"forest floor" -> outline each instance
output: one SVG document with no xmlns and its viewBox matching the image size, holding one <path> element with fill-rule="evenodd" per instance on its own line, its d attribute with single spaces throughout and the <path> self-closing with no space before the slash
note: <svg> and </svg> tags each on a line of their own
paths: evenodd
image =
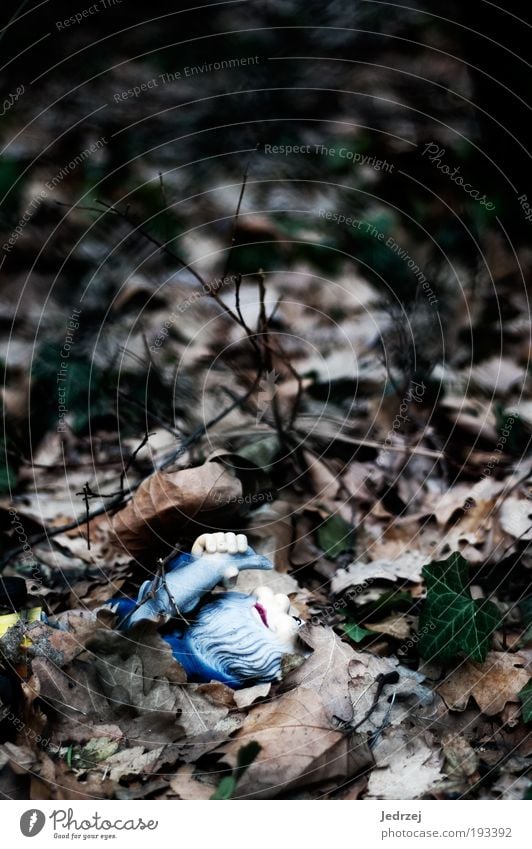
<svg viewBox="0 0 532 849">
<path fill-rule="evenodd" d="M 331 100 L 310 87 L 298 92 L 309 66 L 295 73 L 297 128 L 283 121 L 284 94 L 274 104 L 277 117 L 266 130 L 241 122 L 248 106 L 267 115 L 272 102 L 253 91 L 271 46 L 262 36 L 212 57 L 260 55 L 260 62 L 246 66 L 246 90 L 222 107 L 211 105 L 234 87 L 233 68 L 185 74 L 194 57 L 175 51 L 126 60 L 117 48 L 107 73 L 85 86 L 56 72 L 41 79 L 39 105 L 29 89 L 8 116 L 8 142 L 0 160 L 0 179 L 6 195 L 0 354 L 5 365 L 2 491 L 3 577 L 26 577 L 32 607 L 44 608 L 50 622 L 18 623 L 0 637 L 3 665 L 22 674 L 22 692 L 3 709 L 0 786 L 3 797 L 208 799 L 212 797 L 318 799 L 531 799 L 532 715 L 532 490 L 529 279 L 532 252 L 521 243 L 515 251 L 491 214 L 497 199 L 475 169 L 473 151 L 456 140 L 479 132 L 463 101 L 435 99 L 431 118 L 420 108 L 427 94 L 420 80 L 447 81 L 464 97 L 471 80 L 439 34 L 441 53 L 420 49 L 415 76 L 403 90 L 401 70 L 413 66 L 394 44 L 373 52 L 374 67 L 328 69 Z M 305 623 L 300 634 L 310 656 L 278 682 L 235 690 L 221 683 L 190 683 L 156 630 L 137 641 L 124 638 L 111 614 L 94 612 L 113 595 L 132 596 L 172 550 L 188 551 L 197 534 L 215 529 L 245 533 L 253 549 L 270 557 L 276 568 L 259 580 L 286 595 Z M 447 175 L 459 166 L 478 194 L 468 194 Z M 353 104 L 347 89 L 353 85 L 375 100 Z M 230 13 L 233 30 L 247 20 L 240 6 Z M 240 575 L 237 589 L 252 590 L 249 575 Z M 405 110 L 389 105 L 400 94 Z"/>
</svg>

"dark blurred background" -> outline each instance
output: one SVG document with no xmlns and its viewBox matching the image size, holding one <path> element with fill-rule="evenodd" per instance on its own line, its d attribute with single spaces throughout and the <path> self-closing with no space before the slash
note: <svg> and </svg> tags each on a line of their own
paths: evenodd
<svg viewBox="0 0 532 849">
<path fill-rule="evenodd" d="M 532 12 L 528 3 L 507 2 L 503 9 L 485 0 L 409 3 L 270 0 L 201 4 L 189 11 L 169 2 L 8 2 L 2 2 L 1 79 L 4 102 L 0 164 L 1 225 L 4 245 L 29 210 L 29 217 L 10 249 L 2 253 L 1 357 L 5 368 L 4 405 L 6 413 L 4 491 L 16 487 L 21 465 L 57 421 L 56 373 L 66 321 L 83 296 L 83 314 L 69 368 L 69 429 L 81 438 L 117 429 L 128 437 L 143 431 L 147 394 L 153 416 L 194 417 L 194 378 L 176 375 L 169 352 L 165 367 L 146 374 L 144 341 L 168 309 L 167 280 L 192 289 L 198 283 L 171 256 L 134 230 L 132 220 L 209 278 L 224 271 L 241 180 L 248 168 L 248 180 L 230 268 L 246 275 L 311 268 L 321 281 L 346 273 L 346 258 L 383 297 L 383 312 L 419 315 L 414 351 L 407 354 L 389 327 L 392 365 L 435 379 L 435 361 L 458 368 L 504 351 L 527 368 L 529 352 L 526 333 L 532 219 L 523 196 L 532 201 L 530 151 Z M 321 209 L 352 215 L 393 236 L 420 265 L 438 295 L 437 315 L 419 301 L 419 282 L 402 259 L 366 233 L 332 224 L 316 213 Z M 490 202 L 491 209 L 471 197 L 423 153 L 427 145 L 444 151 L 440 159 Z M 267 153 L 265 146 L 310 145 L 310 153 L 287 155 Z M 102 214 L 101 201 L 119 206 L 128 219 Z M 134 352 L 117 371 L 117 355 L 125 346 Z M 356 165 L 338 153 L 343 147 L 359 157 Z M 175 343 L 184 344 L 187 333 L 174 326 Z M 315 144 L 337 151 L 335 156 L 314 152 Z M 120 406 L 118 390 L 138 402 Z M 46 196 L 31 205 L 44 186 Z"/>
</svg>

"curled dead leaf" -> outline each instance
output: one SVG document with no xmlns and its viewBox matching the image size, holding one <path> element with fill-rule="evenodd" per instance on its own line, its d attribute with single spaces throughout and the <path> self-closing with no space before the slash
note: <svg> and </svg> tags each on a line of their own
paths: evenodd
<svg viewBox="0 0 532 849">
<path fill-rule="evenodd" d="M 112 518 L 111 529 L 117 541 L 132 556 L 140 558 L 150 548 L 160 549 L 163 544 L 174 545 L 178 537 L 185 532 L 191 532 L 194 519 L 209 524 L 219 514 L 238 513 L 239 503 L 243 496 L 242 483 L 219 462 L 213 461 L 198 467 L 171 472 L 157 471 L 143 482 L 130 502 Z"/>
<path fill-rule="evenodd" d="M 441 772 L 442 758 L 437 748 L 425 740 L 417 730 L 391 727 L 385 730 L 379 744 L 375 749 L 376 767 L 369 777 L 367 799 L 416 799 L 425 796 L 442 778 Z"/>
</svg>

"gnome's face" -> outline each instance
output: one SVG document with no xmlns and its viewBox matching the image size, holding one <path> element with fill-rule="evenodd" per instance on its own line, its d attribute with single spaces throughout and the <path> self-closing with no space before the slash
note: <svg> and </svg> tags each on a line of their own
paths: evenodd
<svg viewBox="0 0 532 849">
<path fill-rule="evenodd" d="M 253 595 L 256 601 L 252 608 L 259 619 L 263 627 L 268 628 L 275 636 L 279 643 L 285 647 L 287 653 L 295 653 L 297 644 L 297 631 L 301 624 L 301 620 L 291 612 L 290 600 L 287 595 L 275 594 L 268 586 L 260 586 L 253 591 Z"/>
<path fill-rule="evenodd" d="M 297 631 L 302 621 L 291 612 L 290 600 L 286 594 L 275 594 L 268 586 L 259 586 L 253 592 L 254 602 L 249 602 L 259 623 L 270 632 L 285 649 L 287 653 L 294 652 L 297 642 Z M 191 554 L 213 561 L 217 558 L 225 558 L 223 569 L 225 585 L 229 586 L 235 581 L 239 571 L 236 557 L 245 557 L 245 569 L 264 568 L 264 557 L 255 554 L 248 546 L 247 538 L 244 534 L 224 533 L 220 532 L 213 534 L 202 534 L 193 544 Z M 226 555 L 233 556 L 233 563 Z"/>
<path fill-rule="evenodd" d="M 289 613 L 290 603 L 287 596 L 275 595 L 267 587 L 260 587 L 253 595 L 231 592 L 225 593 L 201 608 L 196 621 L 180 635 L 164 636 L 172 647 L 174 655 L 183 666 L 191 679 L 204 681 L 217 680 L 236 688 L 262 682 L 269 682 L 280 678 L 283 655 L 297 652 L 297 631 L 301 621 Z"/>
</svg>

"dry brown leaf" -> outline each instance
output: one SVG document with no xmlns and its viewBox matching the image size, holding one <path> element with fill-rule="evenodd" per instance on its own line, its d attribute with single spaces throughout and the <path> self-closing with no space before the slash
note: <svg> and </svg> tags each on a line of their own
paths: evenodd
<svg viewBox="0 0 532 849">
<path fill-rule="evenodd" d="M 99 771 L 91 770 L 80 775 L 72 770 L 63 759 L 49 759 L 43 751 L 39 753 L 40 760 L 32 775 L 32 798 L 41 799 L 72 800 L 112 799 L 116 797 L 119 786 Z"/>
<path fill-rule="evenodd" d="M 47 658 L 36 658 L 32 665 L 32 676 L 29 685 L 44 703 L 44 710 L 48 714 L 50 709 L 64 719 L 74 723 L 76 727 L 79 722 L 83 722 L 88 718 L 111 724 L 116 717 L 109 702 L 102 693 L 102 689 L 94 670 L 90 665 L 74 661 L 66 670 L 61 669 L 52 661 Z"/>
<path fill-rule="evenodd" d="M 248 707 L 257 700 L 265 698 L 269 694 L 271 687 L 271 683 L 264 683 L 234 691 L 234 700 L 237 706 L 241 709 Z"/>
<path fill-rule="evenodd" d="M 233 691 L 221 683 L 201 684 L 188 684 L 183 670 L 173 657 L 170 646 L 153 630 L 144 627 L 134 637 L 108 630 L 95 630 L 83 655 L 61 669 L 57 663 L 47 657 L 37 657 L 33 663 L 33 675 L 28 685 L 60 719 L 55 730 L 63 740 L 69 738 L 72 725 L 72 738 L 100 736 L 90 730 L 104 723 L 119 729 L 121 738 L 141 741 L 144 747 L 175 742 L 185 736 L 204 735 L 215 730 L 220 733 L 209 748 L 216 746 L 241 724 L 241 715 L 235 711 L 229 714 L 230 708 L 236 708 Z"/>
<path fill-rule="evenodd" d="M 462 777 L 470 781 L 475 781 L 478 777 L 478 773 L 479 757 L 465 737 L 458 734 L 448 733 L 443 735 L 441 741 L 443 753 L 446 761 L 445 771 L 448 776 L 458 778 Z"/>
<path fill-rule="evenodd" d="M 529 776 L 525 774 L 518 776 L 511 774 L 502 774 L 494 784 L 492 789 L 501 800 L 518 801 L 522 801 L 530 788 L 530 780 Z"/>
<path fill-rule="evenodd" d="M 507 357 L 493 357 L 474 366 L 470 371 L 470 379 L 472 383 L 490 394 L 507 395 L 509 391 L 515 384 L 522 387 L 526 377 L 526 370 Z"/>
<path fill-rule="evenodd" d="M 321 551 L 315 547 L 309 534 L 311 523 L 298 513 L 307 502 L 302 503 L 294 497 L 293 501 L 278 499 L 273 503 L 263 505 L 253 513 L 253 525 L 249 533 L 250 543 L 255 550 L 271 559 L 277 572 L 286 573 L 291 567 L 309 564 L 321 556 Z M 297 524 L 294 530 L 294 517 L 298 518 Z"/>
<path fill-rule="evenodd" d="M 402 666 L 395 657 L 381 657 L 362 652 L 354 652 L 354 656 L 349 665 L 349 692 L 354 720 L 361 732 L 366 731 L 372 733 L 381 729 L 385 725 L 398 725 L 406 719 L 412 719 L 424 713 L 426 709 L 433 710 L 434 693 L 423 685 L 424 676 L 420 673 Z M 378 677 L 397 672 L 398 680 L 384 685 L 381 695 L 375 708 L 374 700 L 378 687 Z M 362 722 L 370 711 L 370 715 Z"/>
<path fill-rule="evenodd" d="M 373 463 L 366 463 L 351 461 L 342 471 L 342 480 L 344 485 L 353 496 L 359 504 L 368 504 L 376 501 L 376 494 L 383 483 L 384 477 L 383 471 Z"/>
<path fill-rule="evenodd" d="M 348 669 L 350 662 L 357 654 L 347 643 L 343 643 L 331 629 L 306 625 L 299 632 L 304 643 L 314 651 L 299 668 L 287 675 L 283 683 L 283 689 L 290 689 L 294 687 L 313 690 L 322 700 L 326 713 L 331 721 L 334 716 L 348 722 L 354 717 L 348 688 L 350 677 Z"/>
<path fill-rule="evenodd" d="M 364 627 L 375 632 L 391 636 L 396 639 L 401 640 L 405 640 L 410 636 L 412 625 L 412 617 L 404 615 L 394 614 L 379 622 L 371 623 L 364 623 Z"/>
<path fill-rule="evenodd" d="M 351 737 L 331 729 L 328 714 L 319 695 L 313 690 L 301 687 L 267 704 L 257 706 L 251 709 L 243 726 L 231 742 L 225 745 L 221 753 L 223 762 L 234 768 L 237 762 L 238 752 L 243 745 L 252 740 L 261 745 L 261 750 L 238 784 L 235 797 L 242 799 L 270 799 L 290 789 L 332 779 L 337 783 L 344 782 L 373 761 L 363 738 L 359 746 Z"/>
<path fill-rule="evenodd" d="M 449 412 L 448 416 L 451 422 L 458 428 L 466 431 L 477 439 L 484 439 L 496 443 L 498 438 L 498 434 L 491 415 L 480 417 L 469 414 L 463 411 Z"/>
<path fill-rule="evenodd" d="M 495 510 L 495 499 L 478 499 L 471 503 L 470 509 L 464 512 L 462 518 L 457 522 L 442 536 L 440 541 L 438 557 L 443 557 L 451 552 L 458 551 L 471 565 L 486 562 L 493 551 L 500 552 L 500 546 L 504 539 L 497 522 Z"/>
<path fill-rule="evenodd" d="M 350 784 L 347 790 L 342 789 L 339 794 L 334 797 L 343 800 L 358 800 L 367 791 L 368 779 L 366 776 L 362 776 Z"/>
<path fill-rule="evenodd" d="M 133 310 L 138 314 L 139 309 L 154 310 L 165 305 L 163 300 L 159 293 L 154 291 L 153 284 L 146 278 L 140 274 L 137 274 L 125 280 L 122 285 L 113 302 L 111 309 L 113 313 L 124 314 L 129 310 Z"/>
<path fill-rule="evenodd" d="M 245 593 L 252 593 L 258 586 L 268 586 L 275 594 L 279 593 L 291 596 L 297 594 L 300 590 L 300 586 L 293 576 L 285 572 L 280 572 L 275 569 L 270 570 L 242 570 L 238 574 L 234 590 Z"/>
<path fill-rule="evenodd" d="M 519 416 L 519 420 L 530 429 L 532 428 L 532 401 L 520 400 L 518 404 L 513 409 L 505 410 L 503 415 L 508 416 L 517 414 Z"/>
<path fill-rule="evenodd" d="M 174 545 L 177 538 L 185 529 L 189 530 L 194 519 L 200 519 L 208 524 L 221 510 L 225 517 L 232 512 L 238 513 L 239 501 L 243 496 L 242 484 L 220 462 L 212 461 L 198 467 L 172 472 L 156 472 L 143 482 L 130 502 L 112 518 L 112 530 L 121 546 L 132 556 L 140 557 L 150 548 L 160 548 L 163 543 Z"/>
<path fill-rule="evenodd" d="M 365 525 L 371 541 L 366 547 L 374 562 L 378 560 L 394 561 L 414 551 L 419 552 L 424 555 L 432 555 L 439 540 L 440 535 L 434 523 L 427 521 L 427 509 L 417 514 L 413 514 L 404 518 L 391 518 L 389 514 L 385 514 L 379 519 L 373 511 L 367 518 Z"/>
<path fill-rule="evenodd" d="M 56 666 L 61 667 L 83 652 L 85 642 L 94 631 L 103 626 L 101 622 L 92 622 L 90 627 L 85 628 L 85 622 L 81 623 L 80 617 L 73 617 L 75 626 L 79 625 L 79 629 L 74 628 L 72 633 L 61 631 L 41 622 L 37 622 L 29 625 L 15 625 L 4 635 L 0 641 L 1 650 L 4 657 L 16 663 L 20 650 L 20 641 L 25 634 L 31 642 L 27 652 L 29 658 L 46 657 Z"/>
<path fill-rule="evenodd" d="M 441 754 L 427 743 L 419 733 L 409 733 L 401 728 L 389 728 L 384 731 L 379 743 L 374 750 L 377 765 L 369 777 L 367 799 L 417 799 L 423 797 L 433 787 L 442 780 L 441 769 Z"/>
<path fill-rule="evenodd" d="M 502 529 L 508 534 L 513 537 L 521 540 L 528 541 L 532 539 L 532 503 L 528 500 L 520 499 L 513 497 L 507 497 L 502 503 L 499 510 L 499 519 Z"/>
<path fill-rule="evenodd" d="M 112 782 L 116 782 L 150 774 L 157 765 L 164 750 L 164 745 L 147 752 L 140 746 L 125 749 L 115 753 L 91 770 L 93 775 L 102 774 L 106 775 Z"/>
<path fill-rule="evenodd" d="M 312 655 L 296 670 L 288 675 L 283 682 L 282 688 L 294 687 L 314 690 L 321 698 L 330 720 L 358 723 L 372 707 L 378 676 L 396 672 L 400 679 L 395 683 L 386 685 L 377 707 L 363 724 L 359 726 L 359 730 L 372 732 L 381 727 L 384 721 L 393 724 L 400 723 L 406 716 L 423 710 L 433 702 L 434 694 L 422 684 L 424 676 L 417 672 L 401 666 L 396 658 L 379 657 L 365 652 L 356 652 L 347 644 L 342 642 L 332 630 L 326 628 L 306 626 L 300 632 L 305 644 L 313 649 Z M 391 709 L 388 698 L 393 692 L 397 698 Z"/>
<path fill-rule="evenodd" d="M 433 557 L 414 550 L 405 553 L 393 560 L 379 559 L 366 563 L 354 562 L 345 569 L 339 569 L 333 579 L 331 585 L 332 591 L 336 594 L 341 594 L 349 587 L 363 585 L 367 582 L 377 579 L 382 579 L 394 582 L 398 579 L 407 580 L 417 584 L 421 579 L 422 568 L 432 561 Z"/>
<path fill-rule="evenodd" d="M 448 675 L 444 682 L 438 686 L 437 690 L 451 710 L 462 711 L 467 707 L 469 697 L 473 696 L 481 711 L 490 716 L 500 713 L 508 702 L 518 702 L 518 693 L 527 684 L 531 674 L 523 667 L 526 662 L 522 655 L 497 652 L 490 652 L 483 664 L 467 661 Z"/>
<path fill-rule="evenodd" d="M 54 717 L 55 718 L 51 740 L 56 745 L 70 744 L 83 745 L 92 740 L 98 739 L 103 737 L 111 740 L 120 741 L 124 738 L 124 731 L 118 724 L 106 723 L 95 723 L 89 722 L 85 723 L 73 722 L 71 716 L 62 715 Z M 145 741 L 140 740 L 139 744 Z"/>
<path fill-rule="evenodd" d="M 0 745 L 0 754 L 3 764 L 9 763 L 12 770 L 17 774 L 22 774 L 33 767 L 37 761 L 37 755 L 28 747 L 16 745 L 8 742 Z"/>
<path fill-rule="evenodd" d="M 352 523 L 355 504 L 356 493 L 347 487 L 342 477 L 342 464 L 332 462 L 328 465 L 308 452 L 303 452 L 314 495 L 307 501 L 305 506 L 306 510 L 317 509 L 324 517 L 329 514 L 340 515 L 347 523 Z"/>
<path fill-rule="evenodd" d="M 100 635 L 91 643 L 90 648 L 94 653 L 93 665 L 97 673 L 103 694 L 112 702 L 116 709 L 139 715 L 165 714 L 169 725 L 174 727 L 174 740 L 183 735 L 192 736 L 219 728 L 228 715 L 229 710 L 226 704 L 229 688 L 218 684 L 189 684 L 182 669 L 173 657 L 170 646 L 154 631 L 142 628 L 136 635 L 137 639 L 133 640 L 131 636 L 110 632 Z M 227 724 L 228 734 L 238 725 L 236 720 Z"/>
<path fill-rule="evenodd" d="M 208 800 L 215 791 L 215 786 L 201 781 L 194 777 L 195 769 L 192 765 L 186 764 L 177 770 L 175 777 L 171 779 L 170 786 L 179 799 L 192 801 L 197 800 Z"/>
<path fill-rule="evenodd" d="M 454 514 L 458 511 L 462 511 L 465 504 L 469 498 L 475 498 L 479 496 L 475 492 L 476 487 L 469 484 L 459 483 L 442 493 L 433 493 L 428 495 L 426 502 L 426 507 L 435 516 L 440 528 L 444 528 Z M 485 494 L 484 497 L 498 494 L 490 492 Z"/>
</svg>

